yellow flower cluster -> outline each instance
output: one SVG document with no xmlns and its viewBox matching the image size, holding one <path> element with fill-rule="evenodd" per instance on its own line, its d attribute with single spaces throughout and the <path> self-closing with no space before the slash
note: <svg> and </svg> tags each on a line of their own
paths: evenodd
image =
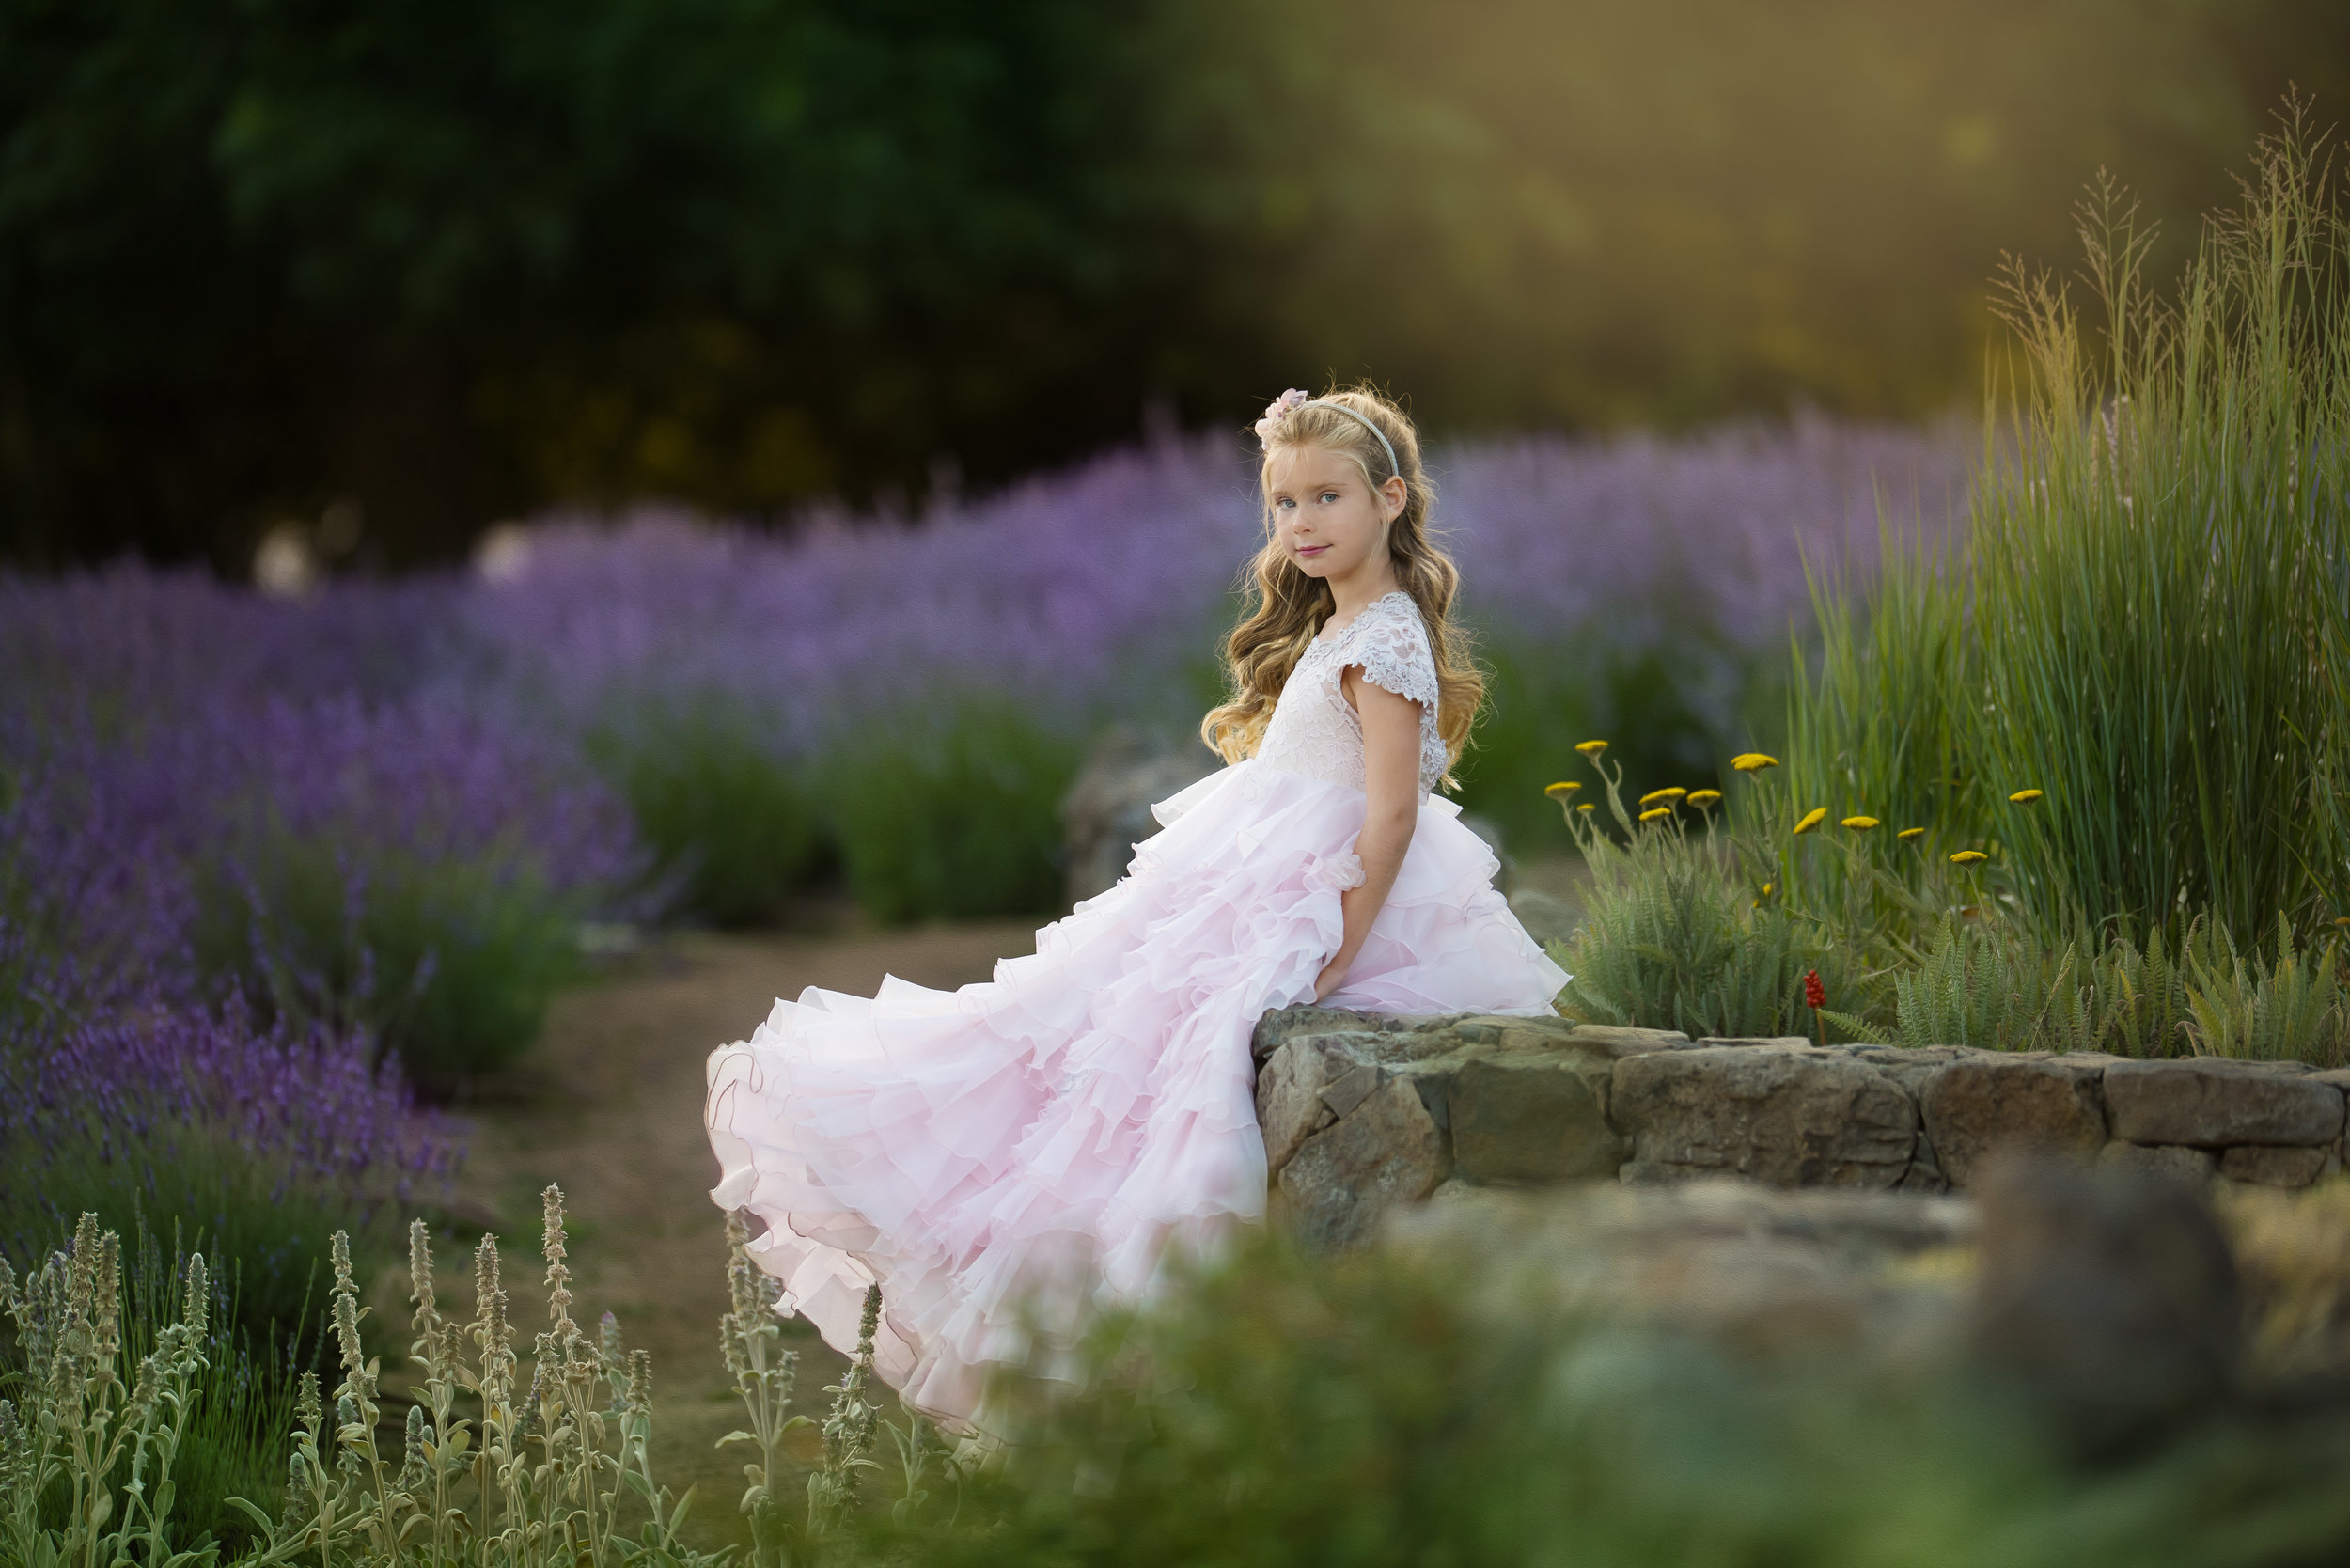
<svg viewBox="0 0 2350 1568">
<path fill-rule="evenodd" d="M 1645 825 L 1668 819 L 1679 803 L 1708 810 L 1723 800 L 1722 792 L 1711 788 L 1693 791 L 1675 786 L 1653 790 L 1639 797 L 1637 821 Z M 1736 772 L 1750 776 L 1780 765 L 1776 758 L 1757 751 L 1734 755 L 1730 765 Z M 1829 808 L 1820 806 L 1804 812 L 1791 832 L 1797 837 L 1814 833 L 1829 819 Z M 1856 813 L 1840 819 L 1839 826 L 1856 834 L 1866 834 L 1883 825 L 1879 818 Z M 1967 849 L 1951 854 L 1946 858 L 1953 866 L 1967 868 L 1986 863 L 1990 856 L 1983 851 Z M 1545 787 L 1545 795 L 1564 805 L 1583 786 L 1574 781 L 1559 781 Z M 2012 805 L 2029 806 L 2045 799 L 2045 792 L 2036 787 L 2012 792 L 2007 798 Z M 1576 751 L 1594 760 L 1609 746 L 1606 740 L 1588 740 L 1577 745 Z M 1929 830 L 1922 825 L 1900 829 L 1894 837 L 1904 843 L 1921 840 Z M 1594 802 L 1582 802 L 1574 807 L 1579 812 L 1594 811 Z M 2335 923 L 2350 927 L 2350 916 L 2343 916 Z M 1762 897 L 1770 896 L 1772 884 L 1762 886 Z"/>
</svg>

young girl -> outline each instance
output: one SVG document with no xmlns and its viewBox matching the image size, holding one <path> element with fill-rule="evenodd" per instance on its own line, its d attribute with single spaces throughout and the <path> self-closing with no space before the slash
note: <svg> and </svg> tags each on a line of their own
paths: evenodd
<svg viewBox="0 0 2350 1568">
<path fill-rule="evenodd" d="M 1496 860 L 1433 789 L 1449 781 L 1482 693 L 1448 616 L 1459 574 L 1427 532 L 1432 495 L 1412 423 L 1386 399 L 1360 389 L 1317 399 L 1291 390 L 1258 422 L 1269 538 L 1255 560 L 1256 606 L 1227 642 L 1232 699 L 1207 715 L 1202 734 L 1230 765 L 1153 808 L 1166 830 L 1139 847 L 1120 883 L 1038 933 L 1035 956 L 1001 962 L 992 981 L 944 994 L 889 978 L 870 1001 L 812 988 L 709 1061 L 708 1129 L 723 1170 L 713 1199 L 766 1222 L 753 1253 L 833 1347 L 850 1350 L 870 1283 L 883 1291 L 875 1368 L 913 1406 L 953 1427 L 972 1426 L 990 1364 L 1026 1359 L 1029 1325 L 1066 1334 L 1094 1303 L 1145 1297 L 1171 1252 L 1211 1250 L 1232 1226 L 1264 1216 L 1267 1165 L 1254 1110 L 1250 1034 L 1265 1011 L 1309 1001 L 1388 1013 L 1544 1012 L 1567 977 L 1532 943 L 1491 885 Z"/>
</svg>

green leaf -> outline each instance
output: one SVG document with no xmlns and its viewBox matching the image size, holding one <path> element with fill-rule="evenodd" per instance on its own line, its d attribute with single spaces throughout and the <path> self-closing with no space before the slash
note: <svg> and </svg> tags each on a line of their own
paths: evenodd
<svg viewBox="0 0 2350 1568">
<path fill-rule="evenodd" d="M 241 1497 L 233 1497 L 226 1499 L 229 1507 L 239 1510 L 255 1522 L 256 1526 L 264 1536 L 274 1534 L 276 1529 L 276 1521 L 269 1514 L 250 1501 Z"/>
</svg>

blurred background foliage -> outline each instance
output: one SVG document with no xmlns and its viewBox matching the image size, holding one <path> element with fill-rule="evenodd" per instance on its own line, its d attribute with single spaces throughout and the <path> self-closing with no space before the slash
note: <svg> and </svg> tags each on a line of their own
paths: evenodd
<svg viewBox="0 0 2350 1568">
<path fill-rule="evenodd" d="M 1810 404 L 1869 416 L 1917 417 L 1976 392 L 1989 327 L 1984 284 L 2002 250 L 2064 253 L 2071 196 L 2100 164 L 2125 173 L 2171 233 L 2156 266 L 2173 266 L 2288 79 L 2332 110 L 2350 85 L 2350 16 L 2322 0 L 1835 0 L 1417 4 L 1321 0 L 836 4 L 833 0 L 512 0 L 494 6 L 281 0 L 0 0 L 0 549 L 43 565 L 136 551 L 242 570 L 263 528 L 345 503 L 338 547 L 386 568 L 452 557 L 490 521 L 548 506 L 662 494 L 728 514 L 779 516 L 822 495 L 896 510 L 1125 441 L 1143 423 L 1232 426 L 1281 385 L 1372 371 L 1404 389 L 1435 434 L 1693 422 Z"/>
</svg>

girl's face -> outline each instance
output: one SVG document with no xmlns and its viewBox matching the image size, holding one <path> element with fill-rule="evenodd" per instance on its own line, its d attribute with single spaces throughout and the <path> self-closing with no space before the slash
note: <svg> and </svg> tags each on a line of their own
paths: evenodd
<svg viewBox="0 0 2350 1568">
<path fill-rule="evenodd" d="M 1373 561 L 1384 547 L 1386 525 L 1402 512 L 1406 487 L 1399 477 L 1375 492 L 1368 487 L 1360 466 L 1341 453 L 1319 447 L 1292 446 L 1278 448 L 1270 458 L 1266 484 L 1277 541 L 1303 572 L 1315 578 L 1344 580 Z"/>
</svg>

